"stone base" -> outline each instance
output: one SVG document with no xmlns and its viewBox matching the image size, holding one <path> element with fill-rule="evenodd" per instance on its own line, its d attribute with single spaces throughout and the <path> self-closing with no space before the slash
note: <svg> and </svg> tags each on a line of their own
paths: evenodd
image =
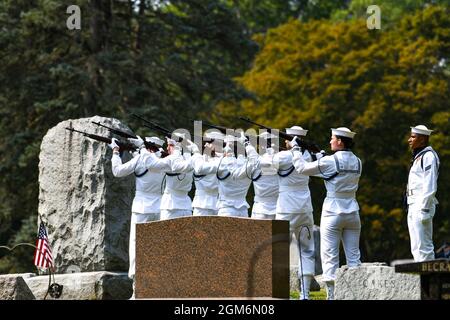
<svg viewBox="0 0 450 320">
<path fill-rule="evenodd" d="M 299 291 L 299 285 L 298 266 L 294 265 L 290 265 L 290 291 Z M 311 283 L 310 291 L 320 291 L 323 286 L 318 282 L 317 278 L 322 276 L 318 275 L 320 276 L 314 276 L 314 277 Z"/>
<path fill-rule="evenodd" d="M 27 285 L 24 279 L 32 275 L 33 274 L 8 274 L 4 275 L 0 275 L 0 300 L 35 300 L 35 297 L 32 292 Z"/>
<path fill-rule="evenodd" d="M 421 296 L 420 276 L 416 275 L 403 274 L 395 273 L 395 268 L 387 266 L 383 263 L 363 263 L 362 266 L 349 268 L 348 266 L 343 266 L 336 271 L 335 292 L 335 300 L 420 300 Z"/>
<path fill-rule="evenodd" d="M 65 274 L 56 274 L 54 277 L 56 283 L 63 286 L 62 295 L 57 299 L 52 298 L 48 293 L 46 300 L 106 300 L 129 299 L 132 294 L 132 282 L 128 277 L 127 273 L 123 272 L 115 272 L 99 271 L 97 272 L 89 272 Z M 24 279 L 31 291 L 37 299 L 43 299 L 47 291 L 49 282 L 49 275 L 37 276 Z M 53 275 L 52 282 L 53 284 Z"/>
</svg>

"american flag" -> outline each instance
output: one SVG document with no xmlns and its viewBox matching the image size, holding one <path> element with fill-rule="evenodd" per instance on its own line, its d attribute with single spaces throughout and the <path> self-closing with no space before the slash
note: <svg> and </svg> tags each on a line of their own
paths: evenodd
<svg viewBox="0 0 450 320">
<path fill-rule="evenodd" d="M 42 268 L 46 268 L 53 267 L 53 261 L 51 249 L 49 244 L 46 230 L 42 221 L 40 224 L 36 245 L 36 249 L 34 257 L 34 264 L 38 267 Z"/>
</svg>

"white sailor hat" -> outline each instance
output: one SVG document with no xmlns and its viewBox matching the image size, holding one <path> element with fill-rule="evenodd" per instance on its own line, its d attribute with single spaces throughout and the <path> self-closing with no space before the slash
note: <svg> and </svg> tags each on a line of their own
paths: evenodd
<svg viewBox="0 0 450 320">
<path fill-rule="evenodd" d="M 226 143 L 229 143 L 237 141 L 237 138 L 234 136 L 230 135 L 226 135 L 224 139 L 225 144 Z"/>
<path fill-rule="evenodd" d="M 184 133 L 177 132 L 173 132 L 172 135 L 175 136 L 183 138 L 181 139 L 186 139 L 186 134 Z"/>
<path fill-rule="evenodd" d="M 422 125 L 418 125 L 414 127 L 411 127 L 411 133 L 415 133 L 417 134 L 429 136 L 434 130 L 431 130 L 426 127 L 427 126 Z"/>
<path fill-rule="evenodd" d="M 168 138 L 166 137 L 168 146 L 169 145 L 173 145 L 175 146 L 179 144 L 179 141 L 178 141 L 174 139 Z M 185 134 L 186 133 L 173 132 L 172 135 L 172 137 L 179 137 L 183 139 L 184 140 L 186 139 Z"/>
<path fill-rule="evenodd" d="M 345 137 L 353 139 L 356 133 L 351 131 L 351 130 L 345 127 L 341 127 L 337 128 L 331 128 L 332 134 L 332 135 Z"/>
<path fill-rule="evenodd" d="M 164 140 L 163 140 L 158 137 L 145 137 L 145 140 L 148 142 L 150 142 L 159 146 L 163 146 L 164 142 Z"/>
<path fill-rule="evenodd" d="M 289 134 L 297 136 L 306 136 L 308 131 L 299 126 L 294 126 L 290 128 L 286 128 L 286 133 Z"/>
<path fill-rule="evenodd" d="M 166 137 L 167 145 L 170 145 L 174 146 L 178 145 L 178 142 L 173 139 Z"/>
<path fill-rule="evenodd" d="M 217 140 L 224 140 L 225 136 L 224 134 L 218 131 L 213 131 L 211 132 L 205 132 L 204 136 L 207 138 Z"/>
<path fill-rule="evenodd" d="M 273 139 L 277 137 L 274 134 L 270 133 L 267 131 L 264 132 L 259 135 L 260 138 L 268 140 L 266 139 Z"/>
</svg>

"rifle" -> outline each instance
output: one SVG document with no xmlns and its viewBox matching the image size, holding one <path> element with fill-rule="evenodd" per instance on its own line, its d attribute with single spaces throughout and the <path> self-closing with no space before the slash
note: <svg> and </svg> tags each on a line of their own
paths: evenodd
<svg viewBox="0 0 450 320">
<path fill-rule="evenodd" d="M 154 122 L 152 122 L 138 115 L 134 114 L 131 114 L 135 117 L 149 124 L 150 125 L 143 125 L 146 127 L 159 132 L 163 134 L 165 137 L 173 139 L 172 137 L 175 137 L 177 142 L 181 142 L 185 140 L 185 139 L 172 133 L 171 131 L 161 126 Z M 215 140 L 211 138 L 201 137 L 200 137 L 204 142 L 208 142 L 211 143 Z M 198 137 L 196 136 L 194 135 L 194 137 Z"/>
<path fill-rule="evenodd" d="M 137 139 L 137 136 L 128 133 L 120 130 L 109 127 L 98 122 L 93 121 L 91 122 L 97 125 L 105 128 L 108 129 L 111 133 L 115 134 L 124 138 L 128 138 Z"/>
<path fill-rule="evenodd" d="M 71 128 L 66 127 L 65 129 L 70 131 L 73 132 L 81 133 L 82 135 L 94 140 L 102 142 L 109 144 L 112 142 L 112 139 L 107 137 L 97 135 L 88 133 L 83 131 L 81 131 Z M 137 150 L 136 146 L 128 142 L 124 141 L 117 140 L 117 144 L 119 147 L 121 151 L 135 151 Z"/>
<path fill-rule="evenodd" d="M 321 151 L 320 147 L 315 143 L 309 141 L 302 138 L 302 139 L 298 137 L 297 138 L 296 140 L 300 147 L 304 149 L 308 150 L 314 153 L 317 153 Z M 248 118 L 243 117 L 239 117 L 239 119 L 246 122 L 257 126 L 264 129 L 268 130 L 270 134 L 272 130 L 276 130 L 272 128 L 258 123 L 257 123 L 253 121 Z M 287 133 L 283 131 L 279 130 L 278 132 L 280 137 L 285 140 L 292 141 L 296 136 Z"/>
<path fill-rule="evenodd" d="M 231 133 L 236 137 L 240 137 L 240 135 L 233 129 L 209 123 L 202 120 L 193 120 L 196 121 L 201 121 L 202 123 L 202 125 L 204 125 L 207 127 L 213 128 L 218 130 L 224 134 Z M 247 138 L 248 140 L 250 136 L 246 135 L 245 135 Z M 212 140 L 214 140 L 213 138 Z M 204 139 L 205 141 L 205 138 Z"/>
<path fill-rule="evenodd" d="M 92 121 L 92 123 L 110 130 L 112 133 L 125 138 L 137 139 L 137 136 L 128 133 L 120 130 L 109 127 L 98 122 L 96 122 Z M 146 149 L 150 149 L 154 151 L 154 152 L 158 151 L 160 147 L 157 145 L 149 141 L 144 140 L 144 144 Z M 162 152 L 162 157 L 163 157 L 167 156 L 167 152 Z"/>
<path fill-rule="evenodd" d="M 177 141 L 178 142 L 182 142 L 183 140 L 183 138 L 178 136 L 174 134 L 172 134 L 172 132 L 165 128 L 161 127 L 161 126 L 142 117 L 136 114 L 132 113 L 132 117 L 133 116 L 147 123 L 147 125 L 143 125 L 146 127 L 156 131 L 163 134 L 166 137 Z"/>
</svg>

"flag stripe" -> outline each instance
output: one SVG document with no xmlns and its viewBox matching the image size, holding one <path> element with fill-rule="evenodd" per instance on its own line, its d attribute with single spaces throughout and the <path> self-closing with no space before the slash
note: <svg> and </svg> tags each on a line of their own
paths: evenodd
<svg viewBox="0 0 450 320">
<path fill-rule="evenodd" d="M 49 244 L 46 230 L 44 224 L 41 222 L 38 233 L 38 237 L 36 245 L 36 249 L 34 259 L 34 263 L 37 267 L 46 268 L 53 266 L 53 261 L 52 252 Z"/>
</svg>

